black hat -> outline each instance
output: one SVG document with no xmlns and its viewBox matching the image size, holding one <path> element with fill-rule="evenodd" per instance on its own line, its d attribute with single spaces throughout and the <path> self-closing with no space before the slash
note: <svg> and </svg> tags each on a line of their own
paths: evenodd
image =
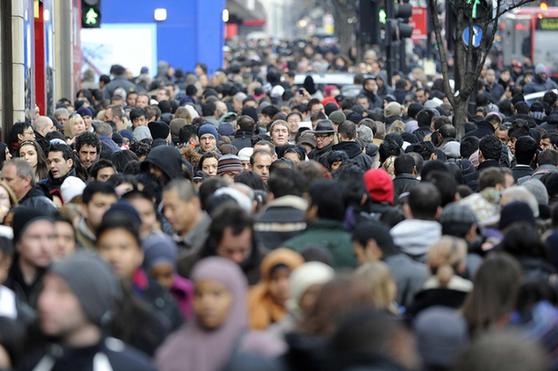
<svg viewBox="0 0 558 371">
<path fill-rule="evenodd" d="M 50 215 L 43 210 L 33 208 L 25 207 L 17 207 L 15 210 L 12 224 L 13 234 L 13 244 L 16 245 L 25 231 L 33 222 L 41 220 L 51 220 Z"/>
<path fill-rule="evenodd" d="M 166 139 L 168 136 L 170 132 L 170 128 L 165 122 L 161 121 L 156 121 L 154 122 L 150 122 L 148 125 L 151 135 L 153 139 Z"/>
<path fill-rule="evenodd" d="M 318 120 L 315 130 L 312 132 L 315 134 L 334 134 L 335 132 L 333 125 L 331 120 L 327 119 L 320 119 L 322 120 Z"/>
</svg>

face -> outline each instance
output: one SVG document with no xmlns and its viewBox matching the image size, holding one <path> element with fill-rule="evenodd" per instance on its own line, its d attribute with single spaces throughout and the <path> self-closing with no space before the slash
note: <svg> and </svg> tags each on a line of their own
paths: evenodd
<svg viewBox="0 0 558 371">
<path fill-rule="evenodd" d="M 540 146 L 543 151 L 547 149 L 553 149 L 553 146 L 550 140 L 550 138 L 542 138 L 540 142 Z"/>
<path fill-rule="evenodd" d="M 30 163 L 33 168 L 36 168 L 38 160 L 38 157 L 36 149 L 33 145 L 25 145 L 20 148 L 19 153 L 20 157 L 25 159 L 26 161 Z"/>
<path fill-rule="evenodd" d="M 322 284 L 315 284 L 308 287 L 301 298 L 299 302 L 299 306 L 303 313 L 308 314 L 314 307 L 322 287 Z"/>
<path fill-rule="evenodd" d="M 425 101 L 426 103 L 427 97 L 425 91 L 421 90 L 420 90 L 416 92 L 416 99 L 418 103 L 424 104 Z"/>
<path fill-rule="evenodd" d="M 43 284 L 43 288 L 39 296 L 37 304 L 40 326 L 43 332 L 48 336 L 65 337 L 70 335 L 88 322 L 79 301 L 65 280 L 55 273 L 49 273 L 44 277 Z"/>
<path fill-rule="evenodd" d="M 58 115 L 56 118 L 60 125 L 64 126 L 66 122 L 69 118 L 69 115 L 65 114 L 61 114 L 63 115 Z"/>
<path fill-rule="evenodd" d="M 324 107 L 323 104 L 320 103 L 318 104 L 313 105 L 311 111 L 311 115 L 314 115 L 320 112 L 322 112 L 324 111 Z"/>
<path fill-rule="evenodd" d="M 91 129 L 92 121 L 92 117 L 90 116 L 83 116 L 84 125 L 85 127 L 85 131 L 89 131 Z"/>
<path fill-rule="evenodd" d="M 245 171 L 251 171 L 251 165 L 249 160 L 245 161 L 241 161 L 242 167 L 244 172 Z"/>
<path fill-rule="evenodd" d="M 20 258 L 26 263 L 37 268 L 46 268 L 50 263 L 54 252 L 55 236 L 55 231 L 53 223 L 47 220 L 39 220 L 28 226 L 17 245 L 17 250 L 20 254 Z"/>
<path fill-rule="evenodd" d="M 138 95 L 133 93 L 129 93 L 126 100 L 128 106 L 132 107 L 136 105 L 136 101 L 138 97 Z"/>
<path fill-rule="evenodd" d="M 292 152 L 288 152 L 284 154 L 284 158 L 285 158 L 291 161 L 296 165 L 297 165 L 300 163 L 300 159 L 298 155 L 296 153 Z"/>
<path fill-rule="evenodd" d="M 69 255 L 75 252 L 76 247 L 75 234 L 74 230 L 71 224 L 62 221 L 58 221 L 54 223 L 55 235 L 55 244 L 53 254 L 53 259 L 60 260 Z"/>
<path fill-rule="evenodd" d="M 331 134 L 317 134 L 315 135 L 316 141 L 316 147 L 319 149 L 325 148 L 333 142 L 333 135 Z"/>
<path fill-rule="evenodd" d="M 272 161 L 272 156 L 266 153 L 263 153 L 258 155 L 254 158 L 254 162 L 252 168 L 253 172 L 260 176 L 260 177 L 264 183 L 267 183 L 269 176 L 269 169 L 271 165 Z"/>
<path fill-rule="evenodd" d="M 174 268 L 171 264 L 167 263 L 158 263 L 150 269 L 149 273 L 151 277 L 156 280 L 159 284 L 168 289 L 170 289 L 174 280 Z"/>
<path fill-rule="evenodd" d="M 141 232 L 142 236 L 146 236 L 158 229 L 158 221 L 153 202 L 143 198 L 134 198 L 129 201 L 133 207 L 137 210 L 140 215 L 142 221 Z"/>
<path fill-rule="evenodd" d="M 47 161 L 49 169 L 54 179 L 62 178 L 68 174 L 71 169 L 73 165 L 73 160 L 71 159 L 65 160 L 62 152 L 49 152 Z"/>
<path fill-rule="evenodd" d="M 133 126 L 136 127 L 141 126 L 145 126 L 147 124 L 147 120 L 146 120 L 145 116 L 141 116 L 137 118 L 133 121 Z"/>
<path fill-rule="evenodd" d="M 84 167 L 89 168 L 93 165 L 93 163 L 97 161 L 98 155 L 97 149 L 96 146 L 85 144 L 83 145 L 82 145 L 79 151 L 79 158 L 81 162 Z"/>
<path fill-rule="evenodd" d="M 230 259 L 239 265 L 247 259 L 250 253 L 252 244 L 252 232 L 248 227 L 238 235 L 234 235 L 230 227 L 226 227 L 224 231 L 222 240 L 218 243 L 217 250 L 217 255 L 223 257 Z"/>
<path fill-rule="evenodd" d="M 509 140 L 508 135 L 508 130 L 504 129 L 497 128 L 495 131 L 495 135 L 502 143 L 506 144 L 508 141 Z"/>
<path fill-rule="evenodd" d="M 97 173 L 96 181 L 106 182 L 111 176 L 115 174 L 115 170 L 111 167 L 107 167 L 105 168 L 101 168 Z"/>
<path fill-rule="evenodd" d="M 214 151 L 216 148 L 216 139 L 213 135 L 209 134 L 205 134 L 200 137 L 200 145 L 203 151 L 206 152 Z"/>
<path fill-rule="evenodd" d="M 35 135 L 33 129 L 30 127 L 29 127 L 25 129 L 22 134 L 18 134 L 18 138 L 20 143 L 28 140 L 33 141 L 35 140 Z"/>
<path fill-rule="evenodd" d="M 176 190 L 170 190 L 163 193 L 163 200 L 164 214 L 167 219 L 173 228 L 174 231 L 180 234 L 186 234 L 191 228 L 195 217 L 199 212 L 200 208 L 199 201 L 195 196 L 190 201 L 185 201 L 180 198 Z"/>
<path fill-rule="evenodd" d="M 205 159 L 202 166 L 202 170 L 206 175 L 211 176 L 216 176 L 217 174 L 218 160 L 215 158 L 209 158 Z"/>
<path fill-rule="evenodd" d="M 24 196 L 28 189 L 30 184 L 30 179 L 23 178 L 17 175 L 17 168 L 13 165 L 5 165 L 2 170 L 2 180 L 6 182 L 10 188 L 14 191 L 14 192 L 19 200 Z"/>
<path fill-rule="evenodd" d="M 269 284 L 269 292 L 271 296 L 275 302 L 281 304 L 285 304 L 289 297 L 289 279 L 291 271 L 288 267 L 284 267 L 275 270 L 272 275 Z"/>
<path fill-rule="evenodd" d="M 296 134 L 298 131 L 301 120 L 301 118 L 297 115 L 295 114 L 288 117 L 287 122 L 289 125 L 289 132 L 292 134 Z"/>
<path fill-rule="evenodd" d="M 117 201 L 117 197 L 111 194 L 95 193 L 88 204 L 83 205 L 83 214 L 89 226 L 95 229 L 101 224 L 102 218 L 105 212 Z"/>
<path fill-rule="evenodd" d="M 364 97 L 361 97 L 357 99 L 357 104 L 361 106 L 365 109 L 368 109 L 369 107 L 369 103 L 368 99 Z"/>
<path fill-rule="evenodd" d="M 370 92 L 376 92 L 378 88 L 376 80 L 368 79 L 370 80 L 367 80 L 364 87 L 366 88 L 364 89 Z"/>
<path fill-rule="evenodd" d="M 158 102 L 160 102 L 166 100 L 168 100 L 169 96 L 168 98 L 167 91 L 164 89 L 160 89 L 157 91 L 156 98 Z"/>
<path fill-rule="evenodd" d="M 144 108 L 148 106 L 149 104 L 149 99 L 147 96 L 143 95 L 137 97 L 136 104 L 137 107 Z"/>
<path fill-rule="evenodd" d="M 223 325 L 228 317 L 234 299 L 229 290 L 222 284 L 218 282 L 210 280 L 202 280 L 196 283 L 193 307 L 195 314 L 195 319 L 201 327 L 209 331 L 214 330 Z"/>
<path fill-rule="evenodd" d="M 117 276 L 124 279 L 131 279 L 136 271 L 141 265 L 144 257 L 142 248 L 138 244 L 135 238 L 125 229 L 117 228 L 107 230 L 98 237 L 97 244 L 97 248 L 100 256 L 108 262 L 112 267 Z"/>
<path fill-rule="evenodd" d="M 273 129 L 271 133 L 271 136 L 274 144 L 279 146 L 288 144 L 288 142 L 289 130 L 287 126 L 282 125 L 278 125 L 276 124 Z"/>
<path fill-rule="evenodd" d="M 77 136 L 85 131 L 85 123 L 83 119 L 84 118 L 78 117 L 77 116 L 73 119 L 73 123 L 71 128 L 70 129 L 72 137 L 76 137 Z"/>
</svg>

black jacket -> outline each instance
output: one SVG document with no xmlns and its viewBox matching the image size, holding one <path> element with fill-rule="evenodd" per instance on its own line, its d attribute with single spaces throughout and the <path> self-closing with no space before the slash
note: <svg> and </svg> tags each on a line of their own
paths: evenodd
<svg viewBox="0 0 558 371">
<path fill-rule="evenodd" d="M 409 191 L 416 185 L 420 183 L 416 178 L 416 177 L 410 174 L 401 174 L 396 176 L 393 180 L 394 192 L 394 201 L 396 202 L 401 194 Z"/>
<path fill-rule="evenodd" d="M 473 131 L 466 134 L 465 136 L 473 136 L 478 138 L 481 139 L 486 136 L 491 135 L 493 135 L 495 131 L 493 127 L 489 122 L 485 121 L 480 121 L 477 125 L 477 129 Z"/>
<path fill-rule="evenodd" d="M 316 148 L 309 153 L 308 156 L 310 159 L 318 162 L 327 167 L 327 157 L 330 152 L 331 152 L 334 145 L 333 146 L 333 143 L 321 149 Z"/>
<path fill-rule="evenodd" d="M 34 186 L 19 202 L 19 206 L 28 207 L 45 211 L 52 215 L 57 212 L 56 206 L 54 204 L 51 199 L 47 197 L 40 187 Z"/>
<path fill-rule="evenodd" d="M 49 172 L 47 179 L 42 180 L 39 184 L 40 188 L 41 186 L 49 196 L 58 195 L 61 199 L 60 192 L 60 188 L 65 179 L 70 176 L 76 176 L 76 172 L 73 167 L 64 177 L 58 178 L 53 178 L 51 173 Z"/>
<path fill-rule="evenodd" d="M 248 147 L 252 147 L 252 136 L 253 134 L 249 132 L 237 132 L 234 137 L 234 138 L 231 143 L 233 145 L 240 151 L 242 149 Z"/>
<path fill-rule="evenodd" d="M 500 168 L 501 166 L 499 161 L 491 159 L 488 159 L 479 164 L 478 169 L 477 167 L 479 174 L 482 170 L 493 167 Z"/>
<path fill-rule="evenodd" d="M 371 168 L 373 163 L 372 158 L 364 153 L 362 148 L 357 142 L 349 141 L 341 142 L 331 148 L 334 151 L 344 151 L 348 156 L 350 160 L 358 166 L 365 171 Z"/>
<path fill-rule="evenodd" d="M 530 166 L 526 165 L 520 165 L 518 164 L 511 169 L 514 179 L 517 182 L 520 178 L 532 175 L 534 171 Z"/>
<path fill-rule="evenodd" d="M 260 242 L 260 246 L 270 250 L 280 247 L 282 243 L 295 236 L 301 233 L 306 229 L 305 212 L 306 206 L 304 200 L 299 197 L 293 196 L 284 196 L 270 202 L 262 212 L 256 216 L 255 226 L 254 227 L 258 241 Z"/>
<path fill-rule="evenodd" d="M 149 164 L 153 164 L 162 170 L 169 180 L 185 178 L 182 169 L 182 157 L 177 148 L 170 146 L 162 145 L 154 148 L 150 151 L 145 160 L 141 164 L 141 170 L 144 172 L 148 172 Z"/>
<path fill-rule="evenodd" d="M 41 289 L 42 279 L 46 271 L 45 269 L 38 269 L 37 276 L 33 282 L 28 285 L 25 281 L 19 265 L 19 256 L 16 255 L 10 268 L 7 279 L 4 285 L 14 291 L 17 299 L 22 302 L 32 307 L 34 307 Z"/>
</svg>

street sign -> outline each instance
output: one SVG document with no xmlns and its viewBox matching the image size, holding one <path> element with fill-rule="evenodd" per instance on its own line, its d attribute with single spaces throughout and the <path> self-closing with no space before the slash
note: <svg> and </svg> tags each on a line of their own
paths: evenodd
<svg viewBox="0 0 558 371">
<path fill-rule="evenodd" d="M 464 45 L 467 46 L 472 46 L 477 49 L 480 45 L 483 37 L 483 31 L 481 27 L 477 25 L 473 25 L 472 30 L 473 34 L 471 40 L 471 45 L 469 42 L 471 29 L 470 27 L 466 27 L 463 32 L 462 36 Z"/>
<path fill-rule="evenodd" d="M 428 32 L 427 19 L 427 8 L 425 7 L 414 6 L 412 10 L 412 14 L 410 23 L 413 28 L 412 39 L 413 41 L 420 40 L 426 40 Z"/>
</svg>

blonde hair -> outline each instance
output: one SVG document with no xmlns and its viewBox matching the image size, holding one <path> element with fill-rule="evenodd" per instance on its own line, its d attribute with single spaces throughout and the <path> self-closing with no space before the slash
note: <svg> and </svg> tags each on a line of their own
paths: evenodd
<svg viewBox="0 0 558 371">
<path fill-rule="evenodd" d="M 405 130 L 406 125 L 400 120 L 395 120 L 391 125 L 388 130 L 388 134 L 392 133 L 396 133 L 400 134 L 406 131 Z"/>
<path fill-rule="evenodd" d="M 432 274 L 436 279 L 441 287 L 446 287 L 455 274 L 455 269 L 465 265 L 465 263 L 467 248 L 465 241 L 461 239 L 449 236 L 443 236 L 441 239 L 430 247 L 427 253 L 427 264 Z"/>
<path fill-rule="evenodd" d="M 64 136 L 67 138 L 71 138 L 73 137 L 72 132 L 72 128 L 75 122 L 79 119 L 83 120 L 83 119 L 80 114 L 74 113 L 76 114 L 72 114 L 70 118 L 64 123 Z"/>
<path fill-rule="evenodd" d="M 396 309 L 394 304 L 396 293 L 396 286 L 389 269 L 385 263 L 381 262 L 372 262 L 361 265 L 354 273 L 354 277 L 361 282 L 364 288 L 369 294 L 376 308 L 380 309 L 384 309 L 389 311 L 395 313 Z"/>
</svg>

